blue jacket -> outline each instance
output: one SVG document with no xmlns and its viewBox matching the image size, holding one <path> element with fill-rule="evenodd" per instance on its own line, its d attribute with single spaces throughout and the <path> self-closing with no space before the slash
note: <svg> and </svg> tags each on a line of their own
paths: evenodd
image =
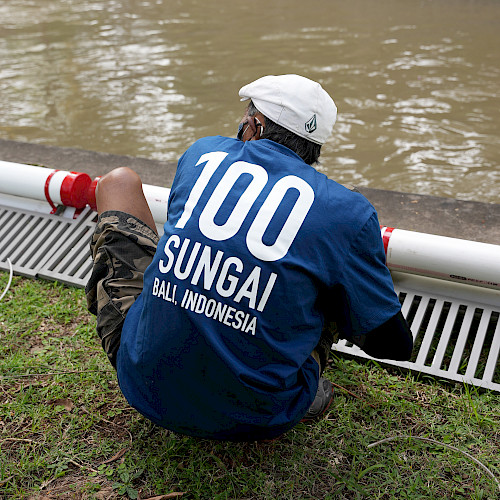
<svg viewBox="0 0 500 500">
<path fill-rule="evenodd" d="M 325 315 L 331 315 L 339 322 L 344 336 L 361 345 L 366 334 L 396 314 L 401 309 L 386 265 L 376 210 L 361 194 L 352 192 L 307 165 L 292 150 L 268 140 L 244 142 L 225 137 L 210 137 L 199 140 L 181 156 L 170 196 L 167 221 L 154 258 L 145 275 L 143 293 L 129 311 L 123 329 L 117 364 L 119 384 L 129 403 L 156 424 L 183 434 L 215 439 L 250 440 L 274 438 L 297 424 L 314 399 L 318 382 L 318 365 L 311 355 L 320 338 Z"/>
</svg>

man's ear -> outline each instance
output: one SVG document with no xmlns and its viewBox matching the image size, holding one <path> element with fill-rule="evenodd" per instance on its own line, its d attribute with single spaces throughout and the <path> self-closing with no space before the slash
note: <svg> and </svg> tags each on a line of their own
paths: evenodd
<svg viewBox="0 0 500 500">
<path fill-rule="evenodd" d="M 265 119 L 263 115 L 259 117 L 255 116 L 249 117 L 248 122 L 249 127 L 251 131 L 251 138 L 248 140 L 256 140 L 260 139 L 263 131 L 265 127 Z"/>
<path fill-rule="evenodd" d="M 257 139 L 256 135 L 259 135 L 260 137 L 259 130 L 257 129 L 261 128 L 257 126 L 256 120 L 254 116 L 249 116 L 247 121 L 248 129 L 249 129 L 246 135 L 250 136 L 248 140 L 253 140 Z"/>
</svg>

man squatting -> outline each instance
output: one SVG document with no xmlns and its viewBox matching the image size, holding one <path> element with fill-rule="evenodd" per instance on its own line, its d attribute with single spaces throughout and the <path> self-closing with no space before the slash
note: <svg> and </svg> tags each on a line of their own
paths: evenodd
<svg viewBox="0 0 500 500">
<path fill-rule="evenodd" d="M 114 169 L 100 180 L 97 192 L 98 222 L 90 245 L 95 264 L 86 290 L 90 312 L 97 315 L 97 329 L 104 349 L 116 371 L 121 390 L 130 404 L 151 421 L 172 431 L 205 438 L 247 441 L 276 438 L 303 420 L 310 420 L 322 415 L 332 401 L 333 385 L 321 375 L 326 365 L 334 333 L 354 343 L 375 358 L 409 360 L 413 341 L 387 268 L 376 210 L 359 192 L 349 190 L 314 169 L 322 146 L 330 135 L 338 113 L 334 101 L 318 83 L 297 75 L 266 76 L 240 88 L 241 101 L 249 101 L 236 139 L 218 136 L 199 139 L 181 156 L 171 190 L 163 236 L 159 238 L 138 175 L 129 168 Z"/>
</svg>

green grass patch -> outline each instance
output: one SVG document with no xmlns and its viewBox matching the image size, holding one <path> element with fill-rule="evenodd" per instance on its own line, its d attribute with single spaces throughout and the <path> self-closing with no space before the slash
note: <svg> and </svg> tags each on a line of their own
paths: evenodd
<svg viewBox="0 0 500 500">
<path fill-rule="evenodd" d="M 89 498 L 276 499 L 496 499 L 499 491 L 495 478 L 460 451 L 475 457 L 499 479 L 500 417 L 498 394 L 420 376 L 340 357 L 333 360 L 325 375 L 339 386 L 327 417 L 314 424 L 301 424 L 277 440 L 264 443 L 228 443 L 185 437 L 155 426 L 129 407 L 119 390 L 115 375 L 96 339 L 94 318 L 87 312 L 84 291 L 52 283 L 16 277 L 0 305 L 0 498 Z M 9 275 L 0 272 L 0 292 L 5 286 Z M 406 436 L 425 437 L 439 442 L 420 441 Z M 370 447 L 372 443 L 392 437 L 399 438 Z"/>
</svg>

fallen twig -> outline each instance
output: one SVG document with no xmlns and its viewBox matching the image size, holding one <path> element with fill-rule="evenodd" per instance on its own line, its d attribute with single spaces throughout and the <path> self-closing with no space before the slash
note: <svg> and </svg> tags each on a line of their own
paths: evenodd
<svg viewBox="0 0 500 500">
<path fill-rule="evenodd" d="M 22 442 L 33 443 L 37 443 L 38 445 L 38 442 L 30 439 L 16 438 L 15 438 L 8 437 L 1 440 L 0 443 L 3 443 L 7 441 Z"/>
<path fill-rule="evenodd" d="M 0 486 L 2 486 L 6 484 L 12 479 L 16 476 L 12 475 L 8 477 L 3 480 L 0 481 Z"/>
<path fill-rule="evenodd" d="M 93 472 L 98 473 L 100 472 L 96 470 L 89 466 L 80 464 L 74 460 L 70 459 L 68 459 L 67 462 L 72 464 L 78 467 L 83 469 L 87 469 Z"/>
<path fill-rule="evenodd" d="M 101 420 L 107 423 L 115 426 L 126 431 L 127 432 L 129 436 L 130 442 L 131 443 L 133 442 L 133 438 L 132 435 L 129 430 L 125 427 L 114 422 L 110 421 L 106 419 L 101 416 Z"/>
<path fill-rule="evenodd" d="M 375 409 L 376 409 L 376 407 L 365 400 L 364 401 L 361 397 L 350 391 L 344 387 L 333 382 L 331 382 L 333 386 L 337 387 L 337 388 L 341 389 L 349 394 L 355 398 L 360 400 L 364 402 L 371 407 Z"/>
</svg>

